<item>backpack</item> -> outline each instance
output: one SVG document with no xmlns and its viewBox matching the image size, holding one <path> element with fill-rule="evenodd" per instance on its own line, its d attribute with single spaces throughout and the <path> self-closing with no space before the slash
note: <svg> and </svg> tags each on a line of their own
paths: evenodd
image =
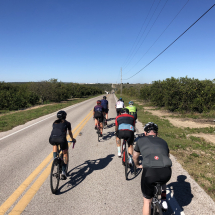
<svg viewBox="0 0 215 215">
<path fill-rule="evenodd" d="M 67 131 L 66 127 L 66 123 L 65 122 L 63 123 L 57 123 L 59 124 L 54 123 L 53 125 L 53 129 L 50 136 L 49 141 L 51 145 L 56 145 L 64 143 L 66 140 L 67 142 L 66 137 Z"/>
</svg>

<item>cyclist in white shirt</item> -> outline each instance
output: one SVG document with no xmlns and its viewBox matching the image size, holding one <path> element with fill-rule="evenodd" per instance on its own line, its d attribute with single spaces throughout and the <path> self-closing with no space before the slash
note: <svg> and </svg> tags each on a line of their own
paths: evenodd
<svg viewBox="0 0 215 215">
<path fill-rule="evenodd" d="M 116 108 L 117 116 L 119 115 L 122 108 L 124 108 L 124 102 L 121 97 L 116 103 L 115 108 Z"/>
</svg>

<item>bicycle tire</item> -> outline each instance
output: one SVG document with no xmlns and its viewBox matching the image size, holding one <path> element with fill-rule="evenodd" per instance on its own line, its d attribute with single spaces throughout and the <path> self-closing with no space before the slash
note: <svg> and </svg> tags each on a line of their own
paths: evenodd
<svg viewBox="0 0 215 215">
<path fill-rule="evenodd" d="M 152 215 L 163 215 L 163 213 L 160 205 L 157 201 L 154 205 L 153 203 L 153 211 Z"/>
<path fill-rule="evenodd" d="M 69 160 L 69 150 L 67 153 L 68 156 L 66 169 L 66 176 L 68 174 L 68 170 Z"/>
<path fill-rule="evenodd" d="M 125 165 L 125 148 L 123 147 L 124 145 L 124 140 L 123 140 L 121 153 L 122 161 L 122 165 L 126 166 Z"/>
<path fill-rule="evenodd" d="M 97 127 L 98 140 L 99 143 L 100 130 L 100 127 Z"/>
<path fill-rule="evenodd" d="M 50 176 L 50 184 L 51 190 L 53 194 L 57 194 L 56 193 L 58 189 L 60 177 L 60 166 L 59 161 L 58 159 L 54 159 L 53 163 L 52 164 Z"/>
<path fill-rule="evenodd" d="M 128 157 L 127 150 L 125 147 L 125 177 L 127 181 L 128 177 L 128 164 L 129 166 L 128 161 Z"/>
<path fill-rule="evenodd" d="M 136 166 L 133 160 L 132 159 L 133 171 L 133 172 L 136 177 Z"/>
</svg>

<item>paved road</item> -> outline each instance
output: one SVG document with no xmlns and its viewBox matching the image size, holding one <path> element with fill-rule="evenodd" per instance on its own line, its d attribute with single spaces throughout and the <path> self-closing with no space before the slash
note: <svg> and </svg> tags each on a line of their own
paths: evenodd
<svg viewBox="0 0 215 215">
<path fill-rule="evenodd" d="M 56 114 L 51 114 L 17 127 L 10 131 L 0 133 L 0 171 L 1 175 L 0 180 L 0 214 L 84 214 L 88 215 L 93 214 L 142 214 L 142 197 L 140 186 L 141 172 L 134 179 L 133 175 L 129 175 L 129 180 L 125 181 L 124 170 L 121 161 L 117 156 L 114 133 L 114 119 L 116 115 L 114 107 L 115 103 L 115 99 L 114 95 L 109 95 L 108 98 L 110 108 L 108 125 L 104 132 L 104 136 L 102 141 L 98 143 L 92 116 L 92 108 L 95 106 L 97 98 L 92 99 L 70 107 L 66 109 L 68 114 L 67 118 L 75 132 L 75 136 L 81 132 L 81 136 L 77 136 L 77 142 L 74 149 L 70 148 L 69 176 L 66 181 L 60 181 L 59 191 L 56 196 L 51 193 L 49 181 L 50 164 L 52 159 L 52 148 L 48 141 L 52 126 L 52 123 L 55 119 Z M 205 193 L 190 177 L 177 162 L 174 157 L 171 157 L 173 161 L 173 175 L 169 185 L 170 192 L 168 196 L 170 204 L 170 210 L 166 215 L 173 214 L 215 214 L 215 207 L 214 203 Z M 137 126 L 140 134 L 142 131 L 142 125 L 138 122 Z"/>
</svg>

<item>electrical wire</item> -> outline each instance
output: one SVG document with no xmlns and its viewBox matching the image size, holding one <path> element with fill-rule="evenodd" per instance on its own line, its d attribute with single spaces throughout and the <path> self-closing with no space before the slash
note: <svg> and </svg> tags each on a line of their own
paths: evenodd
<svg viewBox="0 0 215 215">
<path fill-rule="evenodd" d="M 125 79 L 122 80 L 127 80 L 133 77 L 139 73 L 143 70 L 155 60 L 162 54 L 171 46 L 181 37 L 192 27 L 203 17 L 215 6 L 215 4 L 211 7 L 199 18 L 189 27 L 178 37 L 168 46 L 159 54 L 145 66 L 140 70 L 129 78 Z"/>
<path fill-rule="evenodd" d="M 189 0 L 183 5 L 183 6 L 180 10 L 168 25 L 164 30 L 155 41 L 150 47 L 143 55 L 137 62 L 126 74 L 130 72 L 142 59 L 149 51 L 155 44 L 164 33 L 176 18 L 181 12 L 187 4 L 189 1 Z"/>
</svg>

